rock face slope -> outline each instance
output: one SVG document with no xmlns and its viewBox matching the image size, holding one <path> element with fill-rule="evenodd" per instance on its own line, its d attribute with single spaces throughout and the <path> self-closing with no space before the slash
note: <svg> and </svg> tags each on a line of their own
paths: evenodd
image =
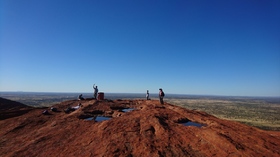
<svg viewBox="0 0 280 157">
<path fill-rule="evenodd" d="M 158 101 L 152 100 L 104 100 L 100 101 L 87 99 L 89 100 L 79 100 L 66 101 L 53 106 L 58 110 L 54 112 L 49 110 L 49 114 L 45 115 L 42 114 L 42 109 L 33 109 L 27 113 L 20 116 L 5 119 L 0 121 L 0 156 L 90 156 L 94 157 L 105 156 L 128 156 L 133 157 L 153 156 L 157 157 L 166 156 L 280 156 L 280 133 L 265 131 L 239 123 L 220 119 L 206 113 L 194 110 L 190 110 L 166 103 L 162 106 Z M 81 103 L 82 107 L 67 114 L 63 111 L 68 107 L 77 105 Z M 103 121 L 98 121 L 104 117 L 110 117 Z"/>
<path fill-rule="evenodd" d="M 29 106 L 28 106 L 18 102 L 6 99 L 0 97 L 0 120 L 6 119 L 8 118 L 22 115 L 28 112 L 34 108 Z"/>
</svg>

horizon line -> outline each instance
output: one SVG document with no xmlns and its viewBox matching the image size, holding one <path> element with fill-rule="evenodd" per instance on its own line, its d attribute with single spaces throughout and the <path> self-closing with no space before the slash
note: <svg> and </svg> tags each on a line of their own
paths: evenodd
<svg viewBox="0 0 280 157">
<path fill-rule="evenodd" d="M 167 94 L 173 95 L 177 95 L 194 96 L 205 96 L 220 97 L 218 96 L 223 97 L 258 97 L 260 98 L 264 97 L 275 98 L 280 98 L 280 96 L 249 96 L 233 95 L 225 95 L 209 94 L 184 94 L 172 93 L 164 92 Z M 66 94 L 91 94 L 94 92 L 40 92 L 36 91 L 38 92 L 30 91 L 0 91 L 0 93 L 49 93 Z M 130 92 L 109 92 L 106 94 L 146 94 L 145 92 L 141 93 L 132 92 L 128 93 Z M 159 94 L 157 93 L 149 93 L 152 94 Z"/>
</svg>

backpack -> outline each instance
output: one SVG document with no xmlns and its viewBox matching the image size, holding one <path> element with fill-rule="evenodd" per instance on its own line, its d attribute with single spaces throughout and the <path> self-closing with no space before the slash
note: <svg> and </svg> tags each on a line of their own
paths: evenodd
<svg viewBox="0 0 280 157">
<path fill-rule="evenodd" d="M 163 96 L 164 98 L 165 95 L 163 91 L 162 90 L 161 96 Z"/>
</svg>

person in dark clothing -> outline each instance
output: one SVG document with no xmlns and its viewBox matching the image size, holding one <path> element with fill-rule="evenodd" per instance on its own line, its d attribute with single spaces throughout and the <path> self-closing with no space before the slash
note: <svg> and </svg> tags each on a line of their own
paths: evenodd
<svg viewBox="0 0 280 157">
<path fill-rule="evenodd" d="M 160 87 L 159 91 L 159 95 L 160 103 L 163 104 L 164 104 L 163 99 L 163 98 L 165 95 L 162 89 Z"/>
<path fill-rule="evenodd" d="M 149 90 L 147 90 L 146 96 L 147 100 L 150 100 L 149 95 Z"/>
<path fill-rule="evenodd" d="M 80 100 L 84 100 L 83 96 L 82 95 L 81 93 L 78 98 Z"/>
<path fill-rule="evenodd" d="M 93 87 L 94 91 L 94 99 L 98 98 L 97 97 L 98 89 L 97 85 L 96 87 L 94 83 Z"/>
</svg>

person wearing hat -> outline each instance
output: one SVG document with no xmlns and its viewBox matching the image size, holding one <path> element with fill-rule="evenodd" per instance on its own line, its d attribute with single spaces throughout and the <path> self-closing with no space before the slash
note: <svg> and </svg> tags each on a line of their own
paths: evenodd
<svg viewBox="0 0 280 157">
<path fill-rule="evenodd" d="M 163 104 L 164 104 L 163 99 L 163 98 L 165 95 L 161 87 L 159 90 L 159 95 L 160 103 Z"/>
</svg>

